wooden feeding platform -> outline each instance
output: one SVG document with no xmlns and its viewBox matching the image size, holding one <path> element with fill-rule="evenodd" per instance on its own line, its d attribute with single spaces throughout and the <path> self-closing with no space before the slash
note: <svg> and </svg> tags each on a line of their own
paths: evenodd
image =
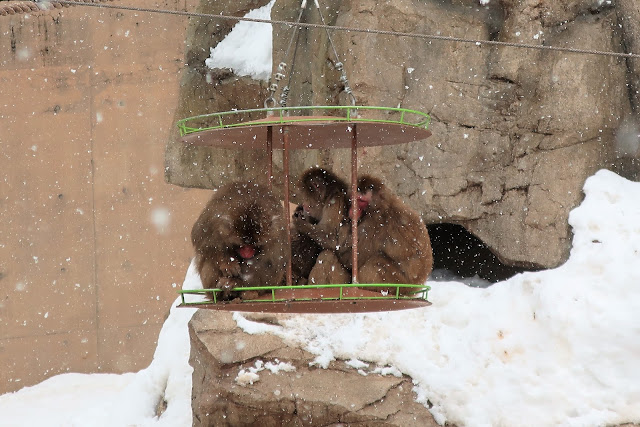
<svg viewBox="0 0 640 427">
<path fill-rule="evenodd" d="M 286 226 L 289 231 L 291 216 L 289 198 L 289 166 L 290 150 L 303 149 L 326 149 L 351 148 L 351 205 L 356 207 L 357 181 L 357 148 L 401 144 L 427 139 L 432 134 L 428 129 L 430 118 L 427 114 L 414 110 L 368 106 L 304 106 L 242 110 L 203 115 L 182 119 L 178 123 L 182 142 L 188 145 L 233 149 L 261 149 L 269 151 L 269 162 L 266 172 L 268 183 L 271 187 L 273 168 L 273 149 L 283 149 L 284 206 Z M 357 227 L 352 227 L 352 284 L 292 286 L 291 261 L 290 252 L 287 267 L 287 286 L 263 286 L 251 288 L 244 287 L 233 289 L 242 293 L 257 291 L 267 293 L 268 297 L 240 299 L 233 301 L 219 301 L 217 294 L 222 291 L 214 289 L 181 291 L 183 300 L 181 306 L 196 306 L 202 308 L 233 311 L 308 313 L 324 313 L 386 311 L 420 307 L 431 304 L 426 300 L 428 288 L 424 285 L 376 284 L 359 284 L 357 276 Z M 183 297 L 188 294 L 209 294 L 210 301 L 196 303 L 186 302 Z M 416 291 L 407 295 L 400 288 L 415 287 Z M 380 288 L 378 293 L 360 288 Z M 376 118 L 362 117 L 363 112 Z M 291 236 L 286 233 L 290 248 Z M 258 115 L 266 118 L 255 120 Z M 352 224 L 357 223 L 352 217 Z"/>
<path fill-rule="evenodd" d="M 226 311 L 287 313 L 313 313 L 317 314 L 340 313 L 353 313 L 383 311 L 391 311 L 423 307 L 431 304 L 427 299 L 428 286 L 419 285 L 377 284 L 367 284 L 368 289 L 378 287 L 387 291 L 385 292 L 368 290 L 357 288 L 363 284 L 330 284 L 328 285 L 280 286 L 268 287 L 244 287 L 235 289 L 239 294 L 253 292 L 253 296 L 246 298 L 242 296 L 236 300 L 228 301 L 218 301 L 218 295 L 223 291 L 219 289 L 185 290 L 181 291 L 182 297 L 181 307 L 209 308 Z M 208 299 L 204 301 L 189 302 L 184 299 L 188 295 L 197 295 Z M 411 289 L 411 295 L 400 295 L 400 289 Z"/>
<path fill-rule="evenodd" d="M 400 144 L 425 139 L 432 134 L 427 128 L 430 122 L 430 116 L 417 111 L 395 108 L 369 107 L 291 107 L 285 108 L 242 110 L 198 116 L 182 120 L 178 124 L 183 142 L 191 145 L 241 149 L 285 149 L 285 143 L 288 149 L 321 149 L 352 148 L 353 136 L 357 126 L 357 147 L 367 147 Z M 344 112 L 345 116 L 288 116 L 289 112 L 299 113 L 306 110 L 317 111 L 333 111 Z M 263 112 L 274 114 L 263 119 L 241 122 L 233 121 Z M 384 119 L 374 119 L 362 118 L 357 115 L 360 111 L 374 112 L 388 117 Z M 286 130 L 288 142 L 282 137 L 274 139 L 273 135 L 284 135 Z M 418 122 L 408 121 L 412 118 Z"/>
</svg>

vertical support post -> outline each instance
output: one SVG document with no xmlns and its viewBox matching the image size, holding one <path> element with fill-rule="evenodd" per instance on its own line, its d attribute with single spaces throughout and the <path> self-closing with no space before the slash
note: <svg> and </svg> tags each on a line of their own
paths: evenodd
<svg viewBox="0 0 640 427">
<path fill-rule="evenodd" d="M 267 177 L 268 187 L 271 191 L 272 187 L 273 169 L 273 126 L 269 125 L 267 128 L 267 147 L 268 159 L 269 157 L 267 172 L 268 176 Z"/>
<path fill-rule="evenodd" d="M 292 259 L 291 236 L 291 219 L 289 193 L 290 193 L 289 184 L 289 130 L 288 126 L 283 126 L 283 164 L 284 186 L 284 209 L 286 229 L 288 248 L 288 258 L 286 276 L 286 282 L 287 286 L 292 286 Z"/>
<path fill-rule="evenodd" d="M 356 124 L 352 123 L 352 130 L 351 155 L 351 210 L 352 242 L 352 283 L 358 283 L 358 236 L 357 225 L 359 214 L 359 208 L 357 200 L 357 149 L 357 131 Z"/>
</svg>

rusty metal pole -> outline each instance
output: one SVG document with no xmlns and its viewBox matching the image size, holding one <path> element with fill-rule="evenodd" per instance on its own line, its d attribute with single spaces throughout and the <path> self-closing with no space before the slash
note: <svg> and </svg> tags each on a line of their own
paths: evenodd
<svg viewBox="0 0 640 427">
<path fill-rule="evenodd" d="M 291 238 L 291 218 L 289 200 L 289 130 L 288 126 L 283 126 L 283 164 L 284 186 L 284 206 L 286 230 L 288 246 L 288 259 L 286 277 L 286 282 L 287 286 L 292 286 L 292 261 Z"/>
<path fill-rule="evenodd" d="M 359 216 L 359 207 L 357 201 L 357 131 L 355 122 L 352 126 L 351 159 L 351 216 L 352 238 L 352 283 L 358 283 L 358 243 L 357 220 Z"/>
<path fill-rule="evenodd" d="M 267 177 L 268 187 L 271 191 L 272 187 L 273 171 L 273 126 L 267 126 L 267 149 L 269 160 L 267 173 L 268 175 Z"/>
</svg>

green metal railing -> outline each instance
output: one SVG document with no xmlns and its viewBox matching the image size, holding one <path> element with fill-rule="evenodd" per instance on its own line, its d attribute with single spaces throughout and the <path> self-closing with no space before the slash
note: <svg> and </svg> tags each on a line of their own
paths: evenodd
<svg viewBox="0 0 640 427">
<path fill-rule="evenodd" d="M 288 124 L 300 122 L 331 121 L 380 123 L 397 124 L 427 129 L 432 118 L 427 114 L 416 110 L 371 106 L 298 106 L 294 107 L 267 108 L 229 111 L 196 116 L 178 120 L 177 125 L 182 136 L 202 131 L 255 125 L 254 118 L 259 113 L 266 116 L 268 120 L 261 120 L 258 124 Z M 339 112 L 341 116 L 302 117 L 290 118 L 290 112 L 305 111 L 316 111 L 326 112 L 332 110 Z M 370 110 L 388 114 L 400 114 L 398 119 L 386 119 L 362 118 L 357 112 Z"/>
<path fill-rule="evenodd" d="M 259 291 L 267 294 L 255 299 L 242 299 L 243 303 L 249 302 L 322 301 L 386 300 L 405 300 L 426 299 L 430 286 L 410 284 L 322 284 L 320 285 L 269 286 L 236 287 L 232 290 L 233 292 L 254 291 Z M 220 289 L 199 289 L 195 290 L 183 290 L 179 291 L 184 306 L 208 304 L 215 304 L 220 303 L 218 295 L 224 291 Z M 316 298 L 276 298 L 276 290 L 334 289 L 339 288 L 339 295 L 335 296 Z M 374 296 L 348 296 L 344 295 L 345 288 L 376 288 L 391 289 L 395 288 L 395 293 L 390 292 L 386 295 Z M 211 299 L 205 301 L 195 302 L 185 302 L 185 295 L 201 295 L 205 296 L 211 293 Z M 407 295 L 400 294 L 400 289 L 415 289 Z"/>
</svg>

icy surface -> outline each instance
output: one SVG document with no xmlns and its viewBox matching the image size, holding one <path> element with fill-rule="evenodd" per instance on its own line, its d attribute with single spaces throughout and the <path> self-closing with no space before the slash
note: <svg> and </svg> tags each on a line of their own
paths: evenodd
<svg viewBox="0 0 640 427">
<path fill-rule="evenodd" d="M 211 48 L 211 55 L 205 62 L 209 68 L 231 68 L 237 76 L 249 76 L 258 80 L 268 80 L 271 73 L 272 55 L 272 25 L 265 23 L 242 21 L 235 25 L 233 29 L 215 48 Z M 245 17 L 260 19 L 270 19 L 272 7 L 276 0 L 272 0 L 269 4 L 249 12 Z"/>
<path fill-rule="evenodd" d="M 292 315 L 284 318 L 282 326 L 255 323 L 235 313 L 237 324 L 251 334 L 273 333 L 316 354 L 315 364 L 325 367 L 338 358 L 347 361 L 347 365 L 365 375 L 375 372 L 391 375 L 405 374 L 413 377 L 417 401 L 432 404 L 431 411 L 439 423 L 447 421 L 462 426 L 596 426 L 640 420 L 640 270 L 640 185 L 603 170 L 587 180 L 584 187 L 586 199 L 569 217 L 575 234 L 570 259 L 565 265 L 553 270 L 522 274 L 487 288 L 470 287 L 458 282 L 430 282 L 432 307 L 390 313 L 329 315 Z M 152 364 L 136 374 L 115 375 L 97 374 L 89 375 L 67 374 L 54 377 L 36 386 L 0 396 L 0 426 L 190 426 L 191 369 L 188 364 L 189 347 L 187 325 L 194 309 L 173 309 L 162 330 Z M 250 367 L 236 379 L 247 387 L 264 368 L 274 373 L 295 369 L 288 362 L 275 360 Z M 192 264 L 187 274 L 183 288 L 192 289 L 202 287 Z M 158 418 L 154 411 L 160 399 L 167 399 L 167 410 Z"/>
</svg>

